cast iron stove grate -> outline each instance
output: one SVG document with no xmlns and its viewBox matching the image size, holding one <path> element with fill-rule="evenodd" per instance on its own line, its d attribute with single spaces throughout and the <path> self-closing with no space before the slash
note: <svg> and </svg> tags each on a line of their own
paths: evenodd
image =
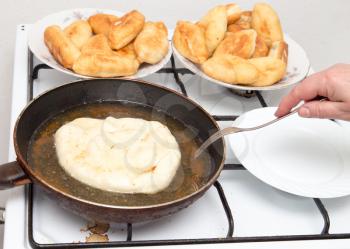
<svg viewBox="0 0 350 249">
<path fill-rule="evenodd" d="M 296 240 L 312 240 L 335 239 L 350 239 L 350 233 L 329 233 L 330 221 L 327 210 L 319 198 L 312 198 L 323 219 L 323 227 L 319 234 L 285 235 L 261 236 L 234 236 L 234 221 L 230 207 L 228 203 L 223 189 L 218 180 L 214 184 L 220 199 L 227 218 L 227 233 L 226 237 L 210 238 L 184 239 L 150 240 L 142 240 L 132 241 L 132 224 L 126 224 L 127 230 L 127 235 L 125 241 L 94 242 L 88 243 L 85 242 L 73 243 L 42 244 L 35 241 L 33 229 L 33 211 L 34 207 L 33 202 L 34 195 L 33 186 L 30 184 L 27 189 L 28 201 L 27 209 L 28 219 L 28 237 L 30 245 L 34 248 L 47 249 L 54 248 L 58 249 L 69 248 L 103 248 L 122 247 L 145 246 L 187 245 L 196 244 L 231 243 L 256 242 L 289 241 Z M 186 88 L 179 75 L 194 74 L 186 68 L 176 68 L 174 57 L 171 56 L 171 68 L 162 68 L 157 73 L 173 74 L 176 83 L 180 89 L 182 94 L 187 96 Z M 40 69 L 51 69 L 47 64 L 39 64 L 33 67 L 33 55 L 29 50 L 29 83 L 28 98 L 30 101 L 33 97 L 33 89 L 34 81 L 38 78 Z M 259 91 L 248 91 L 244 92 L 233 92 L 244 97 L 257 97 L 262 107 L 267 107 L 266 102 Z M 213 115 L 213 118 L 218 121 L 232 121 L 238 117 L 234 115 Z M 225 164 L 223 170 L 246 170 L 241 164 Z"/>
</svg>

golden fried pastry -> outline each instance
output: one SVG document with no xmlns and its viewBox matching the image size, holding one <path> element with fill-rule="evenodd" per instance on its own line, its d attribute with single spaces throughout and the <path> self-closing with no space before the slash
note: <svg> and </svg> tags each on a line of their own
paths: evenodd
<svg viewBox="0 0 350 249">
<path fill-rule="evenodd" d="M 237 4 L 227 4 L 226 7 L 227 22 L 228 26 L 230 24 L 236 23 L 235 22 L 240 19 L 241 13 L 242 12 L 240 8 Z"/>
<path fill-rule="evenodd" d="M 231 33 L 237 32 L 245 29 L 242 28 L 242 27 L 237 24 L 233 23 L 235 24 L 232 24 L 228 25 L 227 30 L 227 32 L 233 32 Z"/>
<path fill-rule="evenodd" d="M 145 21 L 145 17 L 141 13 L 136 10 L 133 10 L 120 18 L 117 22 L 113 24 L 111 28 L 108 36 L 110 43 L 111 48 L 116 50 L 124 47 L 137 37 L 136 36 L 140 33 L 143 28 Z"/>
<path fill-rule="evenodd" d="M 251 84 L 257 81 L 259 77 L 259 73 L 258 70 L 244 59 L 240 58 L 240 57 L 229 54 L 223 54 L 215 57 L 215 55 L 202 64 L 202 69 L 204 73 L 213 78 L 227 83 L 234 84 Z"/>
<path fill-rule="evenodd" d="M 251 28 L 252 12 L 250 11 L 245 11 L 241 14 L 240 18 L 235 24 L 239 26 L 243 29 L 251 29 L 252 27 Z"/>
<path fill-rule="evenodd" d="M 100 13 L 89 17 L 88 20 L 89 23 L 92 29 L 95 34 L 105 34 L 107 37 L 112 25 L 120 19 L 118 17 L 113 15 L 105 14 Z"/>
<path fill-rule="evenodd" d="M 76 73 L 89 76 L 98 77 L 106 77 L 129 76 L 134 74 L 138 71 L 139 63 L 136 59 L 133 59 L 127 56 L 121 56 L 113 52 L 112 54 L 95 54 L 91 55 L 87 54 L 83 54 L 74 62 L 73 69 Z"/>
<path fill-rule="evenodd" d="M 229 54 L 241 57 L 242 58 L 246 59 L 250 58 L 253 54 L 255 50 L 257 34 L 255 30 L 251 29 L 247 30 L 244 30 L 229 34 L 226 37 L 219 45 L 215 51 L 214 56 L 219 56 L 225 54 Z"/>
<path fill-rule="evenodd" d="M 269 57 L 262 57 L 249 59 L 248 62 L 256 68 L 259 72 L 259 76 L 257 80 L 252 84 L 250 85 L 255 86 L 268 86 L 273 84 L 277 82 L 281 79 L 282 79 L 285 74 L 286 70 L 286 63 L 285 63 L 280 59 L 275 58 L 271 57 L 267 56 Z"/>
<path fill-rule="evenodd" d="M 49 50 L 54 57 L 63 67 L 71 69 L 73 65 L 75 60 L 80 56 L 80 52 L 78 48 L 74 44 L 65 34 L 59 26 L 54 25 L 46 28 L 44 34 L 44 41 Z"/>
<path fill-rule="evenodd" d="M 82 55 L 78 58 L 73 67 L 73 70 L 77 73 L 90 76 L 99 77 L 107 77 L 128 76 L 136 73 L 140 64 L 136 57 L 133 43 L 130 43 L 126 46 L 116 51 L 114 51 L 109 47 L 107 38 L 104 34 L 100 34 L 92 37 L 85 45 L 82 50 Z"/>
<path fill-rule="evenodd" d="M 283 34 L 279 18 L 277 14 L 269 4 L 263 3 L 257 3 L 254 7 L 252 14 L 252 27 L 257 31 L 258 35 L 262 37 L 266 43 L 270 46 L 272 42 L 277 41 L 283 41 Z"/>
<path fill-rule="evenodd" d="M 68 26 L 64 29 L 64 32 L 69 39 L 80 49 L 92 35 L 92 30 L 88 22 L 83 20 L 79 20 L 74 22 Z"/>
<path fill-rule="evenodd" d="M 283 41 L 277 41 L 272 43 L 270 50 L 268 54 L 269 57 L 271 57 L 275 58 L 280 59 L 285 63 L 287 63 L 288 57 L 288 44 Z"/>
<path fill-rule="evenodd" d="M 204 30 L 197 25 L 190 22 L 184 21 L 178 21 L 174 32 L 173 41 L 174 45 L 181 55 L 192 61 L 192 62 L 200 64 L 207 60 L 209 56 L 209 52 L 206 45 L 205 38 Z"/>
<path fill-rule="evenodd" d="M 242 30 L 251 29 L 251 11 L 245 11 L 241 13 L 240 18 L 239 20 L 234 23 L 228 25 L 227 30 L 229 32 L 237 32 Z"/>
<path fill-rule="evenodd" d="M 155 64 L 164 58 L 167 53 L 169 48 L 168 35 L 167 29 L 163 22 L 146 22 L 143 29 L 140 33 L 135 40 L 134 45 L 138 60 L 141 62 L 147 62 L 145 63 Z"/>
<path fill-rule="evenodd" d="M 255 51 L 254 52 L 252 56 L 253 58 L 260 57 L 264 57 L 268 55 L 269 51 L 269 49 L 267 45 L 263 39 L 258 35 L 256 39 Z"/>
<path fill-rule="evenodd" d="M 227 23 L 226 6 L 222 5 L 220 5 L 210 10 L 198 23 L 198 25 L 204 29 L 205 33 L 205 37 L 206 43 L 209 53 L 210 54 L 212 54 L 219 44 L 224 38 L 227 28 Z"/>
<path fill-rule="evenodd" d="M 120 49 L 114 52 L 117 55 L 123 58 L 127 58 L 131 60 L 131 59 L 136 60 L 137 60 L 140 65 L 140 63 L 137 59 L 137 57 L 134 46 L 134 43 L 129 43 L 128 45 L 123 48 Z"/>
<path fill-rule="evenodd" d="M 91 37 L 90 38 L 82 47 L 80 52 L 86 55 L 99 54 L 111 54 L 113 50 L 109 47 L 109 43 L 107 37 L 103 34 L 99 34 Z"/>
<path fill-rule="evenodd" d="M 195 25 L 184 21 L 178 23 L 174 35 L 174 45 L 181 54 L 188 59 L 196 63 L 200 63 L 201 69 L 204 73 L 214 79 L 233 84 L 241 84 L 251 86 L 267 86 L 275 83 L 282 79 L 286 72 L 288 56 L 288 46 L 283 40 L 283 35 L 278 16 L 268 4 L 255 4 L 253 11 L 242 11 L 236 4 L 218 5 L 212 9 L 198 22 Z M 205 42 L 207 50 L 206 53 L 203 44 Z M 201 33 L 204 33 L 204 39 Z"/>
</svg>

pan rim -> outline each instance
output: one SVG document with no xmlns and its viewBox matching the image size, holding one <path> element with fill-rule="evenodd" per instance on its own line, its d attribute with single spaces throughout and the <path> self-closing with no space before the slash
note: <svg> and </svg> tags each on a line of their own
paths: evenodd
<svg viewBox="0 0 350 249">
<path fill-rule="evenodd" d="M 125 78 L 121 79 L 109 78 L 97 79 L 80 79 L 69 82 L 43 92 L 28 102 L 27 106 L 22 110 L 17 119 L 14 127 L 13 138 L 14 146 L 17 158 L 22 168 L 29 178 L 33 179 L 45 188 L 58 194 L 64 197 L 84 204 L 107 208 L 127 210 L 133 209 L 134 210 L 158 208 L 170 206 L 188 200 L 197 195 L 203 193 L 211 186 L 212 186 L 219 176 L 224 166 L 224 162 L 226 157 L 226 148 L 225 139 L 221 138 L 220 139 L 223 145 L 223 154 L 221 162 L 214 175 L 202 187 L 188 195 L 182 197 L 171 201 L 156 204 L 141 206 L 123 206 L 106 204 L 83 199 L 60 190 L 53 186 L 43 179 L 37 176 L 33 170 L 31 169 L 21 153 L 17 141 L 17 129 L 22 116 L 29 109 L 31 105 L 41 97 L 55 91 L 60 88 L 67 87 L 72 84 L 87 83 L 90 81 L 130 81 L 139 84 L 149 85 L 152 87 L 158 87 L 188 101 L 203 112 L 212 122 L 219 131 L 220 128 L 215 119 L 201 106 L 193 100 L 188 97 L 183 95 L 175 90 L 150 82 L 138 79 L 129 79 Z"/>
</svg>

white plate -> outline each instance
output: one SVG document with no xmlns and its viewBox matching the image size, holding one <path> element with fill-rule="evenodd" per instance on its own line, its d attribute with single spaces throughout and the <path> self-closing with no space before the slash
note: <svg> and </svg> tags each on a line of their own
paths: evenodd
<svg viewBox="0 0 350 249">
<path fill-rule="evenodd" d="M 294 194 L 307 197 L 320 198 L 331 198 L 350 195 L 350 131 L 330 120 L 301 118 L 296 114 L 269 126 L 256 131 L 233 134 L 229 136 L 230 145 L 235 155 L 245 168 L 262 181 L 281 190 Z M 240 127 L 252 127 L 274 119 L 275 106 L 267 108 L 255 109 L 244 114 L 235 121 L 234 125 Z"/>
<path fill-rule="evenodd" d="M 67 74 L 75 76 L 81 78 L 95 78 L 78 74 L 77 74 L 70 70 L 65 68 L 58 63 L 51 54 L 46 46 L 44 42 L 44 32 L 45 28 L 51 25 L 58 25 L 63 28 L 64 28 L 76 20 L 82 19 L 86 20 L 90 16 L 95 14 L 100 13 L 112 14 L 117 16 L 121 16 L 124 14 L 121 12 L 110 10 L 85 8 L 87 9 L 76 9 L 68 10 L 56 13 L 49 15 L 38 21 L 30 27 L 28 38 L 28 44 L 30 49 L 37 58 L 44 63 L 57 70 Z M 132 79 L 141 78 L 156 72 L 162 68 L 168 62 L 170 58 L 172 53 L 171 47 L 171 43 L 169 40 L 169 50 L 166 56 L 158 63 L 154 65 L 143 63 L 136 74 L 126 77 Z"/>
<path fill-rule="evenodd" d="M 285 77 L 274 85 L 262 87 L 256 87 L 240 85 L 236 85 L 223 82 L 212 78 L 204 73 L 197 64 L 194 63 L 184 57 L 176 50 L 175 46 L 173 46 L 173 51 L 178 60 L 188 69 L 192 71 L 192 72 L 209 81 L 226 87 L 241 90 L 272 90 L 281 89 L 300 82 L 302 80 L 306 77 L 309 71 L 310 67 L 310 63 L 308 58 L 303 48 L 299 44 L 289 37 L 289 35 L 285 34 L 285 41 L 288 45 L 288 57 L 287 72 Z"/>
</svg>

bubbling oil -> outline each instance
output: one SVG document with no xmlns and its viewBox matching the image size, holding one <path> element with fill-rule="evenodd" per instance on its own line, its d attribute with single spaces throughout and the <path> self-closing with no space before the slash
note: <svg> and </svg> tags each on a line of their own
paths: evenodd
<svg viewBox="0 0 350 249">
<path fill-rule="evenodd" d="M 42 178 L 49 184 L 59 190 L 75 197 L 93 202 L 110 205 L 123 206 L 142 206 L 159 204 L 171 201 L 187 196 L 196 191 L 206 184 L 214 171 L 213 164 L 208 153 L 204 152 L 199 158 L 193 161 L 193 154 L 199 147 L 199 142 L 191 128 L 186 126 L 180 121 L 170 116 L 163 112 L 148 106 L 143 106 L 126 102 L 100 102 L 102 103 L 86 104 L 69 109 L 64 111 L 44 122 L 32 136 L 27 157 L 29 164 L 38 176 Z M 155 194 L 129 194 L 106 191 L 92 187 L 83 183 L 72 177 L 60 166 L 56 152 L 54 141 L 54 134 L 64 124 L 78 118 L 85 117 L 103 119 L 109 116 L 116 118 L 121 118 L 130 117 L 158 121 L 167 126 L 177 141 L 179 145 L 181 153 L 181 162 L 176 174 L 170 185 L 162 191 Z"/>
</svg>

